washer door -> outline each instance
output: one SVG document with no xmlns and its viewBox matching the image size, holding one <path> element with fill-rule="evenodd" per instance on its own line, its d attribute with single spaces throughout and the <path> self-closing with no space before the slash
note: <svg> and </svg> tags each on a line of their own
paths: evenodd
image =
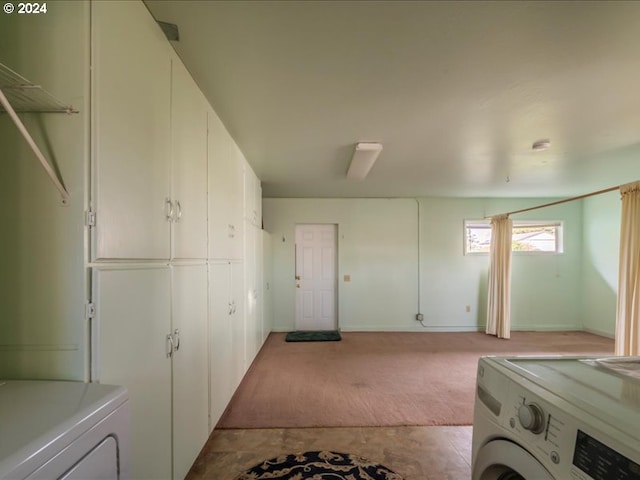
<svg viewBox="0 0 640 480">
<path fill-rule="evenodd" d="M 527 451 L 515 443 L 504 440 L 496 440 L 488 443 L 479 450 L 472 472 L 472 480 L 555 480 L 545 467 L 540 463 Z"/>
</svg>

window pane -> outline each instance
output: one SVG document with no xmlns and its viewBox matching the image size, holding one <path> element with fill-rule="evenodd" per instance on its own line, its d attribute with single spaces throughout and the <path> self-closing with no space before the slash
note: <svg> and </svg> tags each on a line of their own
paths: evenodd
<svg viewBox="0 0 640 480">
<path fill-rule="evenodd" d="M 557 252 L 557 226 L 539 225 L 540 226 L 520 227 L 514 226 L 512 234 L 512 251 L 526 251 L 553 252 Z"/>
<path fill-rule="evenodd" d="M 563 252 L 562 245 L 561 224 L 557 222 L 528 222 L 524 221 L 518 222 L 514 221 L 512 233 L 512 251 L 516 252 L 559 253 Z M 485 221 L 465 221 L 465 253 L 489 253 L 491 240 L 491 225 Z"/>
<path fill-rule="evenodd" d="M 491 240 L 491 227 L 487 224 L 472 224 L 470 223 L 466 225 L 466 253 L 489 253 Z"/>
</svg>

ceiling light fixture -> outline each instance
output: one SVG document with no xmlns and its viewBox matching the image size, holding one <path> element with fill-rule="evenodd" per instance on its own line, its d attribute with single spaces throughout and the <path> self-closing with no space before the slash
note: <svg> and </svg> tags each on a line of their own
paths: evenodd
<svg viewBox="0 0 640 480">
<path fill-rule="evenodd" d="M 352 179 L 363 180 L 368 174 L 376 160 L 382 149 L 382 144 L 378 143 L 361 143 L 356 144 L 352 159 L 347 173 L 347 177 Z"/>
<path fill-rule="evenodd" d="M 532 145 L 532 150 L 537 151 L 541 151 L 546 150 L 550 147 L 551 143 L 552 142 L 548 139 L 543 139 L 535 141 Z"/>
</svg>

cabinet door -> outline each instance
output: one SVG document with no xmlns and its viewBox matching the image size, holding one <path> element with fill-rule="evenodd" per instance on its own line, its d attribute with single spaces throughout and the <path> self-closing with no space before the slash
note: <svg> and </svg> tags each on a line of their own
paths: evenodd
<svg viewBox="0 0 640 480">
<path fill-rule="evenodd" d="M 170 46 L 159 27 L 142 2 L 92 2 L 92 141 L 94 168 L 92 205 L 96 213 L 92 259 L 164 259 L 170 256 L 170 225 L 166 217 L 166 200 L 169 195 L 170 157 Z"/>
<path fill-rule="evenodd" d="M 232 315 L 231 292 L 231 271 L 229 262 L 215 263 L 209 265 L 209 318 L 210 326 L 209 330 L 210 350 L 210 407 L 210 431 L 214 428 L 225 409 L 233 393 L 232 383 L 235 372 L 233 362 L 231 319 Z"/>
<path fill-rule="evenodd" d="M 244 216 L 246 220 L 256 227 L 261 228 L 262 224 L 261 219 L 261 186 L 259 180 L 248 163 L 245 164 L 244 185 L 245 209 Z"/>
<path fill-rule="evenodd" d="M 172 324 L 175 346 L 173 357 L 173 426 L 174 478 L 184 479 L 208 437 L 208 377 L 207 306 L 208 302 L 207 279 L 207 265 L 172 266 L 172 307 L 173 313 Z"/>
<path fill-rule="evenodd" d="M 220 259 L 226 259 L 231 258 L 232 244 L 234 232 L 230 211 L 233 204 L 232 172 L 233 160 L 233 141 L 215 112 L 209 108 L 208 115 L 208 142 L 209 180 L 209 258 Z"/>
<path fill-rule="evenodd" d="M 170 478 L 171 472 L 171 363 L 167 355 L 166 335 L 170 332 L 170 277 L 168 268 L 125 269 L 107 269 L 94 271 L 94 299 L 97 307 L 96 328 L 94 332 L 94 378 L 101 383 L 124 385 L 129 391 L 131 411 L 131 442 L 132 478 L 141 479 Z"/>
<path fill-rule="evenodd" d="M 245 202 L 244 189 L 244 178 L 246 161 L 241 151 L 234 141 L 232 148 L 231 182 L 232 188 L 231 195 L 232 203 L 232 207 L 229 212 L 231 216 L 230 223 L 237 227 L 232 241 L 231 252 L 229 258 L 239 260 L 243 259 L 244 251 L 244 225 Z"/>
<path fill-rule="evenodd" d="M 256 275 L 256 310 L 258 330 L 257 347 L 256 355 L 262 346 L 268 332 L 266 332 L 264 316 L 265 293 L 263 288 L 264 282 L 264 261 L 263 230 L 259 228 L 256 228 L 256 259 L 255 263 Z"/>
<path fill-rule="evenodd" d="M 245 232 L 245 259 L 244 263 L 245 267 L 244 276 L 245 290 L 244 294 L 245 304 L 245 330 L 246 334 L 245 343 L 245 365 L 248 367 L 254 359 L 257 352 L 261 345 L 261 328 L 258 323 L 259 319 L 258 311 L 257 272 L 256 266 L 257 254 L 256 248 L 257 244 L 257 236 L 258 232 L 256 227 L 246 221 Z"/>
<path fill-rule="evenodd" d="M 232 394 L 240 383 L 247 370 L 245 349 L 246 329 L 244 311 L 244 266 L 243 262 L 236 261 L 230 263 L 231 267 L 231 288 L 232 302 L 234 306 L 233 313 L 231 317 L 232 343 L 232 363 L 234 371 L 232 381 Z"/>
<path fill-rule="evenodd" d="M 213 110 L 209 109 L 208 117 L 209 121 L 208 147 L 209 169 L 209 258 L 216 259 L 241 259 L 243 252 L 243 224 L 244 186 L 243 165 L 240 151 L 222 123 Z"/>
<path fill-rule="evenodd" d="M 273 314 L 272 281 L 273 274 L 272 257 L 272 238 L 271 234 L 264 230 L 262 230 L 262 287 L 262 306 L 263 342 L 271 331 L 273 324 Z"/>
<path fill-rule="evenodd" d="M 171 107 L 172 195 L 174 209 L 172 234 L 173 246 L 173 257 L 180 259 L 203 259 L 207 257 L 207 104 L 199 89 L 178 57 L 174 55 L 172 60 Z"/>
<path fill-rule="evenodd" d="M 256 225 L 259 229 L 263 229 L 262 220 L 262 190 L 261 183 L 260 179 L 256 177 L 255 190 L 255 199 L 256 221 Z"/>
</svg>

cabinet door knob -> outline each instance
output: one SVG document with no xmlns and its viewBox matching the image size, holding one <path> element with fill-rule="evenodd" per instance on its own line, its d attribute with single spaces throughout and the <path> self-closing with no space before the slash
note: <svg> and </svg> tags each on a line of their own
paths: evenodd
<svg viewBox="0 0 640 480">
<path fill-rule="evenodd" d="M 175 202 L 176 213 L 174 218 L 176 223 L 179 222 L 182 216 L 181 205 L 179 201 L 177 199 Z"/>
</svg>

